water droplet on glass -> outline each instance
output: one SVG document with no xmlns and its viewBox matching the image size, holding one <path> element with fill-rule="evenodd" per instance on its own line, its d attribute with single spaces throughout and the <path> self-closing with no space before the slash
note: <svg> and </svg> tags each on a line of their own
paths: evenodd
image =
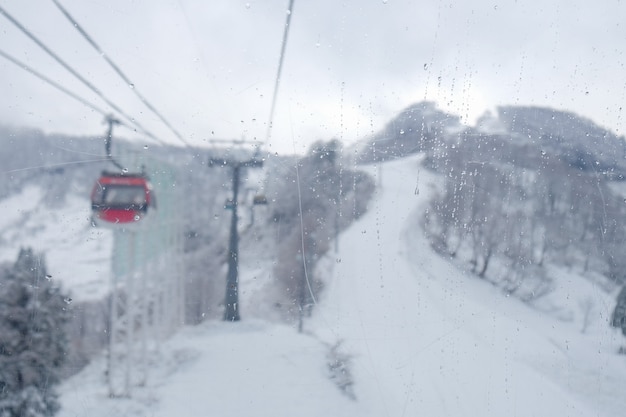
<svg viewBox="0 0 626 417">
<path fill-rule="evenodd" d="M 135 215 L 134 217 L 134 221 L 138 221 L 140 220 L 140 216 L 139 215 Z"/>
<path fill-rule="evenodd" d="M 250 9 L 251 8 L 251 4 L 250 3 L 246 3 L 245 5 L 246 9 Z"/>
<path fill-rule="evenodd" d="M 129 172 L 128 168 L 123 168 L 122 171 L 124 173 L 128 173 Z"/>
<path fill-rule="evenodd" d="M 144 145 L 143 149 L 144 148 L 146 150 L 149 148 L 148 145 Z"/>
<path fill-rule="evenodd" d="M 72 299 L 68 297 L 66 299 L 65 297 L 63 301 L 65 302 L 65 303 L 69 305 L 72 301 Z"/>
<path fill-rule="evenodd" d="M 133 89 L 135 88 L 134 84 L 130 83 L 132 84 L 129 84 L 129 86 L 132 90 Z"/>
<path fill-rule="evenodd" d="M 424 63 L 423 68 L 424 70 L 428 70 L 428 63 Z"/>
<path fill-rule="evenodd" d="M 48 274 L 45 275 L 46 280 L 51 280 L 52 278 L 52 276 Z"/>
</svg>

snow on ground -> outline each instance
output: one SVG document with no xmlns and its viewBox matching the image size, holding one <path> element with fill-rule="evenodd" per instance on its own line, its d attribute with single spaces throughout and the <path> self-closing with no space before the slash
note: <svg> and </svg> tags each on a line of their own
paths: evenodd
<svg viewBox="0 0 626 417">
<path fill-rule="evenodd" d="M 0 251 L 0 261 L 12 262 L 16 260 L 20 247 L 31 246 L 34 250 L 45 254 L 48 273 L 61 284 L 63 288 L 71 293 L 72 298 L 83 301 L 102 299 L 109 289 L 110 271 L 110 260 L 113 242 L 113 236 L 110 231 L 93 227 L 90 220 L 91 212 L 88 199 L 71 193 L 66 196 L 65 204 L 58 207 L 50 207 L 43 202 L 44 191 L 38 186 L 27 186 L 22 192 L 0 201 L 0 242 L 2 243 Z"/>
<path fill-rule="evenodd" d="M 359 405 L 341 394 L 327 376 L 325 346 L 309 336 L 297 334 L 289 327 L 250 320 L 236 323 L 211 322 L 183 330 L 162 348 L 162 354 L 155 357 L 147 388 L 135 388 L 131 399 L 110 399 L 105 385 L 103 360 L 93 363 L 83 372 L 65 383 L 62 388 L 62 408 L 59 417 L 80 416 L 147 416 L 156 417 L 217 415 L 221 417 L 260 416 L 291 416 L 358 415 Z"/>
<path fill-rule="evenodd" d="M 626 401 L 623 391 L 626 381 L 626 361 L 615 353 L 623 339 L 607 323 L 612 305 L 610 297 L 591 285 L 584 287 L 595 302 L 593 316 L 582 333 L 583 314 L 567 318 L 533 309 L 474 276 L 469 275 L 433 253 L 420 230 L 419 221 L 437 178 L 419 166 L 417 157 L 373 167 L 373 173 L 382 183 L 368 212 L 340 237 L 338 254 L 328 254 L 315 273 L 327 275 L 327 285 L 302 335 L 286 326 L 257 321 L 246 315 L 241 323 L 210 322 L 185 329 L 163 344 L 152 366 L 148 386 L 136 389 L 132 399 L 109 399 L 103 379 L 104 364 L 100 360 L 62 385 L 62 416 L 240 416 L 416 416 L 622 416 Z M 355 401 L 342 393 L 329 378 L 327 351 L 338 342 L 354 384 Z M 256 300 L 246 298 L 256 291 L 242 292 L 242 311 L 250 313 Z M 558 294 L 568 295 L 567 286 L 587 285 L 573 279 L 562 282 Z M 242 271 L 242 276 L 256 276 L 262 273 Z M 579 299 L 583 294 L 572 288 L 572 295 Z"/>
<path fill-rule="evenodd" d="M 579 322 L 564 322 L 538 312 L 457 268 L 433 253 L 420 230 L 419 222 L 437 178 L 419 166 L 415 158 L 382 165 L 382 175 L 374 166 L 372 174 L 382 177 L 383 185 L 365 217 L 340 238 L 340 248 L 351 248 L 342 252 L 339 260 L 328 259 L 326 269 L 332 276 L 325 295 L 317 307 L 312 329 L 324 340 L 342 339 L 345 350 L 353 353 L 357 396 L 371 415 L 478 415 L 483 416 L 528 415 L 588 416 L 621 414 L 626 406 L 626 399 L 618 391 L 626 381 L 626 362 L 616 354 L 621 338 L 606 323 L 610 314 L 608 298 L 597 290 L 590 295 L 603 300 L 597 312 L 601 319 L 593 320 L 586 334 L 581 334 Z"/>
</svg>

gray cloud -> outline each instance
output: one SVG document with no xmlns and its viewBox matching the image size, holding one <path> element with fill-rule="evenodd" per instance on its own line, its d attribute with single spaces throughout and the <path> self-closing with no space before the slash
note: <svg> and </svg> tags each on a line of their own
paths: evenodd
<svg viewBox="0 0 626 417">
<path fill-rule="evenodd" d="M 499 104 L 532 104 L 558 107 L 580 113 L 621 134 L 623 119 L 620 111 L 626 91 L 622 78 L 626 45 L 621 17 L 626 16 L 626 5 L 616 0 L 599 2 L 575 1 L 412 1 L 406 0 L 370 1 L 296 1 L 270 148 L 277 151 L 302 151 L 315 139 L 335 136 L 350 141 L 381 127 L 390 117 L 410 103 L 424 99 L 435 99 L 441 108 L 460 114 L 468 123 L 485 110 Z M 191 143 L 201 145 L 209 138 L 265 138 L 274 80 L 288 1 L 178 0 L 97 1 L 61 0 L 63 4 L 145 95 Z M 166 140 L 176 144 L 176 139 L 143 105 L 67 22 L 50 1 L 34 0 L 20 2 L 3 0 L 0 4 L 134 117 Z M 0 94 L 7 99 L 0 106 L 0 122 L 38 127 L 48 131 L 95 135 L 103 132 L 102 118 L 2 59 L 0 63 Z M 57 65 L 5 19 L 0 17 L 0 44 L 7 51 L 52 78 L 102 106 L 102 102 Z M 127 137 L 134 133 L 119 131 Z"/>
</svg>

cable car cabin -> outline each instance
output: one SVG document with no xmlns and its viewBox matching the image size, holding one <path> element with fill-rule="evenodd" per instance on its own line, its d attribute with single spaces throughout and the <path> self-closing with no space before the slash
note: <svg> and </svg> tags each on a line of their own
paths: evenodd
<svg viewBox="0 0 626 417">
<path fill-rule="evenodd" d="M 101 176 L 95 184 L 91 195 L 93 216 L 95 222 L 102 225 L 129 225 L 137 222 L 145 217 L 149 208 L 153 208 L 154 202 L 150 183 L 144 175 L 138 174 L 123 174 L 103 172 Z"/>
<path fill-rule="evenodd" d="M 253 198 L 253 204 L 256 205 L 267 205 L 268 203 L 267 199 L 265 195 L 259 194 L 261 195 L 255 195 Z"/>
</svg>

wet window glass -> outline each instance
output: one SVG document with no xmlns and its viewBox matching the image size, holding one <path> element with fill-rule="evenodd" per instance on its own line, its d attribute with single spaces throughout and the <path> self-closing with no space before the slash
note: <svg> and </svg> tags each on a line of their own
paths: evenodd
<svg viewBox="0 0 626 417">
<path fill-rule="evenodd" d="M 626 145 L 623 126 L 626 2 L 618 0 L 582 1 L 319 0 L 133 0 L 0 0 L 0 417 L 224 415 L 347 416 L 616 416 L 625 414 L 626 369 Z"/>
</svg>

